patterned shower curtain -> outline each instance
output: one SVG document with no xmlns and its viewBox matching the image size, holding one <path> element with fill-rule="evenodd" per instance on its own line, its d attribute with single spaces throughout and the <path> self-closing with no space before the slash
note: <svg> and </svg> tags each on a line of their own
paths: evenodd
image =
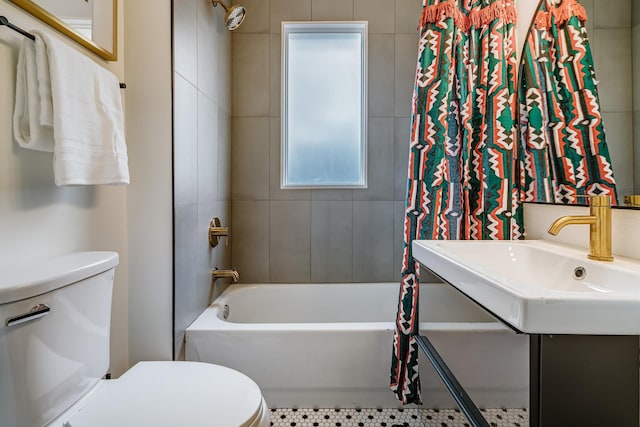
<svg viewBox="0 0 640 427">
<path fill-rule="evenodd" d="M 587 203 L 581 196 L 594 195 L 611 195 L 613 204 L 617 201 L 615 181 L 600 111 L 596 81 L 590 47 L 584 24 L 587 18 L 585 10 L 576 0 L 545 0 L 538 11 L 524 48 L 519 97 L 520 109 L 520 155 L 522 162 L 520 173 L 521 200 L 528 201 L 570 203 Z"/>
<path fill-rule="evenodd" d="M 418 349 L 415 337 L 418 333 L 418 289 L 419 267 L 412 257 L 411 242 L 415 239 L 513 239 L 522 237 L 521 209 L 518 201 L 517 176 L 514 152 L 516 131 L 516 77 L 515 8 L 512 0 L 423 0 L 417 68 L 413 93 L 409 169 L 404 228 L 404 250 L 400 296 L 394 336 L 390 386 L 402 403 L 421 403 L 417 358 Z"/>
</svg>

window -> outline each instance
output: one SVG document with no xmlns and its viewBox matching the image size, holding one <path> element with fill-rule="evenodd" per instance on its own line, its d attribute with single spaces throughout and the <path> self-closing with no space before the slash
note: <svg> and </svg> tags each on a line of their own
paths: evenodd
<svg viewBox="0 0 640 427">
<path fill-rule="evenodd" d="M 295 23 L 283 22 L 282 29 L 282 154 L 281 188 L 366 188 L 366 68 L 367 22 L 321 23 L 317 22 Z"/>
</svg>

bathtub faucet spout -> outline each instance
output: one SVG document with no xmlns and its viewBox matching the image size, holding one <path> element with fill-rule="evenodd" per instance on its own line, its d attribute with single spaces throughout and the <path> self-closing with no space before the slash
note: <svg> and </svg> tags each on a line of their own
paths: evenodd
<svg viewBox="0 0 640 427">
<path fill-rule="evenodd" d="M 220 270 L 216 268 L 214 268 L 211 272 L 214 281 L 218 279 L 223 278 L 231 279 L 231 283 L 236 283 L 239 279 L 239 273 L 235 270 Z"/>
</svg>

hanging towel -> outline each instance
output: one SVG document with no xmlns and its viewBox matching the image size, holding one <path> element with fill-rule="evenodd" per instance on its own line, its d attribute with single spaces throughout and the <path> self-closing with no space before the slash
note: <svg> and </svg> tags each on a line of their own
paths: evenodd
<svg viewBox="0 0 640 427">
<path fill-rule="evenodd" d="M 25 38 L 19 51 L 16 82 L 16 92 L 13 117 L 13 128 L 15 137 L 19 145 L 24 148 L 40 151 L 54 152 L 53 117 L 51 94 L 51 85 L 49 77 L 48 63 L 36 60 L 36 53 L 35 46 L 32 40 Z M 41 66 L 37 67 L 38 61 Z"/>
<path fill-rule="evenodd" d="M 54 155 L 54 172 L 56 185 L 129 184 L 129 178 L 127 153 L 125 141 L 123 112 L 118 80 L 113 74 L 85 56 L 47 34 L 35 32 L 35 46 L 38 74 L 47 67 L 41 61 L 48 64 L 53 112 Z M 42 84 L 44 79 L 38 81 Z"/>
</svg>

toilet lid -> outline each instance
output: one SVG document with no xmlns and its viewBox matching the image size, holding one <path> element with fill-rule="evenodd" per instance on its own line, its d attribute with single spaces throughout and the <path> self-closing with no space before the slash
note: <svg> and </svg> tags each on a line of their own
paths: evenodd
<svg viewBox="0 0 640 427">
<path fill-rule="evenodd" d="M 187 426 L 244 427 L 252 424 L 260 415 L 263 400 L 258 386 L 251 379 L 237 371 L 217 365 L 197 362 L 140 362 L 118 379 L 105 382 L 87 401 L 80 409 L 68 418 L 66 427 L 160 426 Z"/>
</svg>

